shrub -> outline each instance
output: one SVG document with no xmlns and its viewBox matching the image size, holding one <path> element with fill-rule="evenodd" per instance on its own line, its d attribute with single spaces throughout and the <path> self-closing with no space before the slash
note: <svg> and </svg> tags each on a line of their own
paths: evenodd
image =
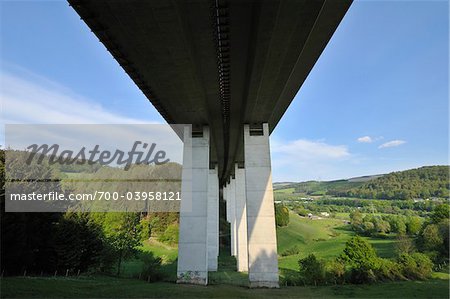
<svg viewBox="0 0 450 299">
<path fill-rule="evenodd" d="M 398 259 L 398 261 L 402 274 L 406 277 L 410 279 L 425 279 L 430 277 L 432 273 L 433 264 L 429 257 L 424 254 L 420 253 L 415 253 L 411 254 L 402 254 Z"/>
<path fill-rule="evenodd" d="M 153 254 L 149 253 L 150 252 L 146 252 L 141 255 L 141 258 L 144 264 L 141 273 L 140 278 L 149 282 L 153 282 L 160 281 L 164 278 L 164 276 L 161 270 L 161 258 L 157 257 L 154 257 Z"/>
<path fill-rule="evenodd" d="M 416 249 L 413 240 L 409 237 L 403 234 L 398 234 L 397 237 L 395 245 L 395 249 L 397 253 L 397 255 L 402 255 L 400 254 L 406 253 L 410 254 L 416 251 Z"/>
<path fill-rule="evenodd" d="M 149 217 L 145 217 L 140 220 L 141 232 L 140 231 L 141 240 L 144 241 L 149 239 L 151 235 L 151 222 Z"/>
<path fill-rule="evenodd" d="M 289 222 L 289 209 L 285 206 L 282 204 L 275 204 L 275 215 L 276 225 L 281 227 L 283 226 L 287 226 Z"/>
<path fill-rule="evenodd" d="M 169 225 L 166 229 L 158 238 L 159 241 L 164 243 L 173 245 L 178 243 L 179 231 L 179 227 L 177 223 L 172 223 L 174 224 Z"/>
<path fill-rule="evenodd" d="M 302 280 L 298 271 L 293 270 L 289 269 L 280 269 L 280 285 L 283 286 L 298 286 L 303 285 Z"/>
<path fill-rule="evenodd" d="M 287 249 L 281 253 L 281 256 L 286 256 L 295 255 L 300 253 L 300 248 L 296 245 L 294 245 L 294 246 L 288 249 Z"/>
<path fill-rule="evenodd" d="M 378 268 L 376 273 L 378 281 L 379 280 L 394 280 L 403 279 L 402 271 L 401 270 L 399 264 L 393 261 L 386 259 L 384 259 L 380 258 L 378 262 L 379 267 Z"/>
<path fill-rule="evenodd" d="M 326 280 L 332 283 L 337 284 L 341 284 L 345 283 L 345 277 L 346 271 L 344 263 L 341 262 L 337 260 L 333 260 L 326 263 Z"/>
<path fill-rule="evenodd" d="M 305 258 L 299 260 L 300 272 L 301 277 L 305 284 L 313 284 L 316 286 L 325 282 L 326 278 L 325 265 L 323 261 L 317 259 L 314 254 L 311 254 Z"/>
<path fill-rule="evenodd" d="M 355 283 L 361 283 L 372 282 L 377 281 L 376 272 L 379 267 L 380 259 L 378 258 L 374 249 L 367 241 L 358 236 L 356 236 L 347 241 L 346 245 L 342 254 L 339 256 L 338 261 L 342 262 L 349 266 L 350 270 L 349 276 L 350 282 Z"/>
<path fill-rule="evenodd" d="M 423 230 L 420 237 L 424 249 L 426 250 L 430 250 L 430 251 L 438 249 L 442 244 L 443 243 L 443 239 L 441 235 L 439 230 L 439 226 L 435 224 L 428 224 Z"/>
</svg>

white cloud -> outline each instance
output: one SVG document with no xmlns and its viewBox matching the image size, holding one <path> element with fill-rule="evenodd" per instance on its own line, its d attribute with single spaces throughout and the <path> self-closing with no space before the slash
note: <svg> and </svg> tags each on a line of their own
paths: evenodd
<svg viewBox="0 0 450 299">
<path fill-rule="evenodd" d="M 271 150 L 273 174 L 273 178 L 275 182 L 284 181 L 297 181 L 315 179 L 331 179 L 338 173 L 342 172 L 345 168 L 352 156 L 346 145 L 332 145 L 322 141 L 302 139 L 287 141 L 283 141 L 275 139 L 271 139 Z"/>
<path fill-rule="evenodd" d="M 362 136 L 364 137 L 359 137 L 357 140 L 358 142 L 363 143 L 372 143 L 374 140 L 369 136 Z"/>
<path fill-rule="evenodd" d="M 406 143 L 406 141 L 400 140 L 393 140 L 388 142 L 387 142 L 380 145 L 378 148 L 383 148 L 396 147 L 401 145 L 405 143 Z"/>
<path fill-rule="evenodd" d="M 330 145 L 320 141 L 314 141 L 303 139 L 300 139 L 283 143 L 275 141 L 272 144 L 272 152 L 290 156 L 294 156 L 298 158 L 313 159 L 336 159 L 348 157 L 350 154 L 346 146 L 340 145 Z"/>
<path fill-rule="evenodd" d="M 17 123 L 36 124 L 123 124 L 156 123 L 146 120 L 130 118 L 107 110 L 106 108 L 92 100 L 79 95 L 67 88 L 49 80 L 33 74 L 25 73 L 19 76 L 4 72 L 0 73 L 1 90 L 2 120 L 3 124 L 13 124 Z"/>
</svg>

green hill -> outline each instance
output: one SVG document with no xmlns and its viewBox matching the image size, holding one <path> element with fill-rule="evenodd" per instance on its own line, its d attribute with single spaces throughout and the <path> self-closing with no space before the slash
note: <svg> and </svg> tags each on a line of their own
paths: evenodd
<svg viewBox="0 0 450 299">
<path fill-rule="evenodd" d="M 367 176 L 355 178 L 322 182 L 316 181 L 312 181 L 289 184 L 284 186 L 284 188 L 277 188 L 276 193 L 282 193 L 285 189 L 292 190 L 292 193 L 296 193 L 308 195 L 326 195 L 346 197 L 353 197 L 373 199 L 408 199 L 423 198 L 423 199 L 435 197 L 442 198 L 448 198 L 450 186 L 449 179 L 449 166 L 426 166 L 420 168 L 380 175 Z"/>
<path fill-rule="evenodd" d="M 445 198 L 449 196 L 449 190 L 450 186 L 449 179 L 449 166 L 426 166 L 426 167 L 391 173 L 367 182 L 358 187 L 348 190 L 345 195 L 353 197 L 387 199 L 400 199 L 427 198 L 434 197 Z"/>
</svg>

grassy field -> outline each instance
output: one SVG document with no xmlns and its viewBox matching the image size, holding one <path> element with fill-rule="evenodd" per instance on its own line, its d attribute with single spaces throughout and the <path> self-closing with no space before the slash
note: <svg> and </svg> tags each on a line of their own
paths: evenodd
<svg viewBox="0 0 450 299">
<path fill-rule="evenodd" d="M 162 261 L 162 270 L 165 275 L 165 279 L 169 281 L 176 281 L 176 259 L 178 254 L 177 247 L 167 245 L 152 239 L 151 240 L 145 241 L 141 247 L 139 248 L 140 252 L 136 258 L 131 259 L 124 262 L 121 271 L 122 272 L 121 277 L 128 278 L 139 277 L 139 275 L 142 270 L 143 262 L 140 256 L 149 253 L 153 254 L 156 257 L 160 257 Z"/>
<path fill-rule="evenodd" d="M 274 193 L 285 194 L 291 194 L 295 192 L 295 188 L 286 188 L 284 189 L 280 189 L 274 190 Z"/>
<path fill-rule="evenodd" d="M 103 276 L 57 277 L 10 277 L 1 279 L 1 298 L 165 298 L 309 298 L 313 297 L 332 298 L 449 298 L 449 273 L 433 273 L 433 279 L 425 281 L 406 281 L 367 285 L 350 285 L 309 287 L 283 287 L 279 289 L 247 289 L 248 277 L 246 273 L 239 273 L 235 271 L 236 260 L 223 252 L 219 258 L 219 272 L 210 272 L 208 287 L 175 284 L 177 248 L 152 240 L 144 243 L 140 250 L 142 255 L 151 253 L 162 258 L 166 282 L 151 283 L 131 278 L 138 276 L 142 268 L 142 261 L 138 258 L 125 261 L 120 278 Z M 346 241 L 352 237 L 353 233 L 342 219 L 321 219 L 313 220 L 291 213 L 289 226 L 277 229 L 278 247 L 279 254 L 296 244 L 300 249 L 300 254 L 279 258 L 280 274 L 298 269 L 298 260 L 312 252 L 321 258 L 334 258 L 342 252 Z M 367 238 L 381 257 L 390 257 L 394 255 L 395 238 L 381 239 Z"/>
<path fill-rule="evenodd" d="M 1 298 L 8 298 L 448 298 L 448 280 L 440 279 L 433 279 L 426 281 L 407 281 L 368 285 L 354 285 L 311 287 L 285 287 L 278 289 L 253 289 L 227 284 L 203 286 L 179 285 L 172 283 L 148 283 L 134 279 L 116 278 L 97 276 L 96 277 L 64 278 L 6 278 L 1 281 Z"/>
<path fill-rule="evenodd" d="M 341 253 L 345 246 L 345 242 L 351 238 L 354 234 L 342 219 L 330 219 L 326 218 L 313 220 L 308 218 L 303 218 L 292 212 L 290 214 L 290 222 L 287 227 L 277 228 L 278 253 L 280 254 L 287 249 L 296 246 L 300 248 L 300 254 L 279 258 L 279 268 L 286 269 L 298 270 L 298 260 L 312 253 L 321 258 L 332 258 L 336 257 Z M 384 239 L 373 238 L 365 237 L 374 247 L 380 257 L 392 257 L 395 253 L 395 236 Z"/>
</svg>

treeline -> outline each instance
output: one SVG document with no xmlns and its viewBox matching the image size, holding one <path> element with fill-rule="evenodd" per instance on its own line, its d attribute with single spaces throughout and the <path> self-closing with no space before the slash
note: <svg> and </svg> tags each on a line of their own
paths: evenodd
<svg viewBox="0 0 450 299">
<path fill-rule="evenodd" d="M 390 233 L 417 235 L 421 228 L 424 221 L 421 217 L 413 216 L 408 217 L 396 215 L 377 215 L 369 214 L 365 215 L 357 210 L 350 214 L 350 223 L 353 230 L 358 233 L 366 236 L 379 237 L 383 237 Z"/>
<path fill-rule="evenodd" d="M 324 198 L 308 202 L 288 201 L 284 201 L 285 205 L 289 206 L 289 208 L 297 213 L 301 216 L 306 216 L 310 213 L 316 214 L 322 212 L 326 212 L 330 213 L 332 218 L 334 213 L 350 213 L 358 209 L 359 212 L 364 213 L 379 213 L 401 215 L 406 217 L 415 216 L 420 216 L 424 217 L 429 215 L 436 207 L 443 203 L 440 201 L 421 201 L 415 202 L 412 200 L 376 200 L 360 199 L 338 198 Z"/>
<path fill-rule="evenodd" d="M 341 180 L 318 182 L 320 181 L 312 181 L 296 183 L 285 186 L 284 188 L 295 188 L 295 194 L 304 194 L 314 196 L 322 196 L 326 195 L 340 197 L 352 197 L 370 199 L 394 199 L 403 200 L 420 198 L 424 199 L 436 197 L 439 198 L 448 198 L 450 193 L 449 178 L 450 166 L 426 166 L 417 169 L 395 172 L 388 174 L 362 178 L 359 180 Z"/>
<path fill-rule="evenodd" d="M 416 249 L 427 254 L 437 264 L 448 263 L 449 249 L 449 232 L 450 222 L 449 218 L 450 208 L 448 204 L 442 204 L 437 206 L 429 217 L 425 221 L 421 218 L 416 216 L 407 217 L 399 215 L 382 215 L 382 216 L 370 214 L 364 215 L 357 210 L 350 214 L 350 223 L 352 228 L 356 233 L 367 236 L 378 237 L 383 237 L 391 233 L 396 233 L 399 239 L 399 244 L 403 245 L 402 252 L 412 252 Z"/>
<path fill-rule="evenodd" d="M 403 200 L 419 198 L 426 199 L 434 197 L 441 198 L 448 198 L 450 186 L 449 177 L 449 166 L 429 166 L 416 169 L 391 173 L 366 182 L 358 187 L 343 191 L 331 189 L 326 192 L 330 195 L 375 199 L 398 199 Z"/>
</svg>

